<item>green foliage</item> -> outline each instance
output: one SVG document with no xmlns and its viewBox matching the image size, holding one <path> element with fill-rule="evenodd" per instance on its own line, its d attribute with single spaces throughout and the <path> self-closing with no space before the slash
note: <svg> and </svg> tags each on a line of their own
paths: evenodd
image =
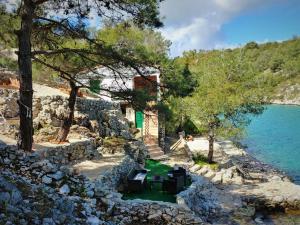
<svg viewBox="0 0 300 225">
<path fill-rule="evenodd" d="M 250 42 L 245 45 L 245 49 L 258 49 L 259 47 L 259 45 L 255 42 Z"/>
<path fill-rule="evenodd" d="M 6 68 L 10 70 L 17 70 L 17 61 L 9 58 L 7 57 L 0 56 L 0 68 Z"/>
<path fill-rule="evenodd" d="M 177 59 L 173 60 L 171 60 L 163 64 L 162 72 L 161 81 L 165 84 L 166 88 L 164 91 L 164 97 L 167 97 L 171 95 L 173 96 L 184 97 L 190 95 L 198 85 L 197 80 L 193 75 L 190 70 L 188 62 L 187 62 L 183 64 Z"/>
<path fill-rule="evenodd" d="M 219 135 L 226 137 L 239 136 L 243 136 L 244 128 L 249 122 L 247 115 L 249 113 L 256 114 L 261 113 L 263 109 L 262 104 L 271 100 L 290 85 L 299 84 L 300 78 L 300 38 L 295 38 L 281 43 L 276 42 L 263 44 L 258 44 L 254 42 L 249 43 L 243 47 L 231 50 L 193 51 L 184 52 L 183 57 L 176 58 L 176 63 L 183 68 L 187 65 L 192 77 L 197 80 L 197 85 L 187 96 L 177 95 L 172 92 L 172 97 L 168 97 L 166 101 L 171 110 L 171 116 L 168 122 L 167 131 L 172 132 L 176 131 L 182 120 L 186 121 L 190 120 L 198 128 L 198 132 L 203 133 L 208 133 L 211 127 Z M 174 83 L 177 88 L 177 93 L 185 89 L 183 85 L 177 84 L 185 81 L 181 77 L 182 71 L 178 73 L 172 72 L 165 80 L 168 85 L 168 78 L 171 84 Z"/>
<path fill-rule="evenodd" d="M 33 62 L 32 69 L 32 78 L 34 82 L 42 84 L 54 85 L 55 86 L 58 82 L 59 73 L 56 73 L 58 72 L 52 70 L 49 68 L 38 63 Z"/>
<path fill-rule="evenodd" d="M 0 4 L 0 19 L 1 23 L 0 30 L 0 49 L 7 49 L 16 48 L 17 46 L 17 42 L 16 35 L 13 33 L 19 28 L 20 24 L 20 21 L 18 17 L 17 17 L 13 14 L 6 11 L 5 5 Z"/>
<path fill-rule="evenodd" d="M 202 132 L 194 125 L 194 124 L 190 119 L 188 116 L 189 107 L 188 109 L 184 104 L 184 99 L 180 97 L 170 96 L 164 101 L 164 105 L 169 109 L 167 111 L 165 108 L 164 113 L 166 114 L 166 118 L 168 118 L 165 122 L 166 133 L 170 134 L 175 133 L 176 133 L 183 130 L 188 134 L 198 134 Z"/>
<path fill-rule="evenodd" d="M 0 4 L 0 19 L 1 23 L 0 30 L 0 68 L 5 68 L 11 70 L 17 70 L 17 61 L 12 58 L 11 55 L 14 51 L 14 49 L 17 45 L 16 36 L 13 32 L 18 28 L 19 24 L 19 20 L 13 14 L 6 12 L 5 6 Z M 12 52 L 7 52 L 10 50 Z"/>
<path fill-rule="evenodd" d="M 193 134 L 198 133 L 199 131 L 188 118 L 187 115 L 185 106 L 183 105 L 183 101 L 184 97 L 191 95 L 198 85 L 198 82 L 195 76 L 190 70 L 189 61 L 187 60 L 182 60 L 180 57 L 174 60 L 170 60 L 164 64 L 162 70 L 161 81 L 165 86 L 162 97 L 164 101 L 165 106 L 169 108 L 168 114 L 167 113 L 168 120 L 166 120 L 166 133 L 172 133 L 184 130 L 188 133 Z"/>
<path fill-rule="evenodd" d="M 161 33 L 155 31 L 149 28 L 140 28 L 129 22 L 123 22 L 125 23 L 117 24 L 107 23 L 105 27 L 96 34 L 98 40 L 101 40 L 104 44 L 113 48 L 119 52 L 124 55 L 130 55 L 134 56 L 137 60 L 144 60 L 151 61 L 154 65 L 159 62 L 166 57 L 170 46 L 170 42 L 162 37 Z"/>
<path fill-rule="evenodd" d="M 208 53 L 199 53 L 199 63 L 194 65 L 194 70 L 197 75 L 199 85 L 192 96 L 184 99 L 184 104 L 188 111 L 188 115 L 196 126 L 202 131 L 207 133 L 212 132 L 213 135 L 217 134 L 224 137 L 239 136 L 242 132 L 243 128 L 248 122 L 246 115 L 250 113 L 256 114 L 262 111 L 261 105 L 265 94 L 262 83 L 256 76 L 256 69 L 248 62 L 244 60 L 243 55 L 233 55 L 229 52 L 212 51 Z"/>
<path fill-rule="evenodd" d="M 197 155 L 193 157 L 194 162 L 198 165 L 202 167 L 204 166 L 208 166 L 213 170 L 218 170 L 219 166 L 219 164 L 215 162 L 209 163 L 208 158 L 205 156 L 201 154 L 197 154 Z"/>
<path fill-rule="evenodd" d="M 107 148 L 113 148 L 122 147 L 126 144 L 126 140 L 124 138 L 116 137 L 110 137 L 103 139 L 103 146 Z"/>
</svg>

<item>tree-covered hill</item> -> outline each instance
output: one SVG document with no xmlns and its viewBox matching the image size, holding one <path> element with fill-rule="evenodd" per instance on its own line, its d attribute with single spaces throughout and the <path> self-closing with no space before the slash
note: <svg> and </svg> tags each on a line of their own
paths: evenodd
<svg viewBox="0 0 300 225">
<path fill-rule="evenodd" d="M 258 44 L 254 42 L 251 42 L 240 48 L 220 50 L 204 51 L 193 51 L 185 52 L 183 56 L 177 59 L 178 62 L 184 64 L 190 64 L 190 71 L 197 70 L 199 74 L 199 67 L 201 60 L 209 60 L 213 61 L 221 56 L 225 62 L 237 57 L 244 64 L 251 64 L 251 69 L 254 76 L 264 80 L 264 87 L 270 95 L 271 101 L 286 103 L 300 104 L 300 38 L 295 37 L 293 39 L 281 42 L 270 42 L 262 44 Z M 214 64 L 217 68 L 218 63 Z"/>
</svg>

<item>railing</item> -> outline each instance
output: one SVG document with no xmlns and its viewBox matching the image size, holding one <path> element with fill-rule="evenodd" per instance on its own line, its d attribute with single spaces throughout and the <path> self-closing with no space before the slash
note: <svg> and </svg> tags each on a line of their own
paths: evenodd
<svg viewBox="0 0 300 225">
<path fill-rule="evenodd" d="M 182 144 L 183 144 L 184 149 L 186 152 L 189 159 L 190 160 L 194 159 L 193 158 L 193 155 L 188 145 L 187 146 L 187 142 L 184 138 L 184 133 L 180 132 L 179 134 L 179 138 L 170 148 L 171 151 L 173 151 L 179 146 Z"/>
</svg>

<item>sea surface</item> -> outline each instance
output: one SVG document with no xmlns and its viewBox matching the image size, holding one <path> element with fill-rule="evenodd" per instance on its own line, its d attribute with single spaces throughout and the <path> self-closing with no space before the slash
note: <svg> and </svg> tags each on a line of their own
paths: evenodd
<svg viewBox="0 0 300 225">
<path fill-rule="evenodd" d="M 242 144 L 247 146 L 246 151 L 250 153 L 251 155 L 264 162 L 270 164 L 279 169 L 285 172 L 292 177 L 295 183 L 300 184 L 300 106 L 284 105 L 268 105 L 263 113 L 259 116 L 251 117 L 252 121 L 246 129 L 247 133 L 245 137 L 241 142 Z"/>
</svg>

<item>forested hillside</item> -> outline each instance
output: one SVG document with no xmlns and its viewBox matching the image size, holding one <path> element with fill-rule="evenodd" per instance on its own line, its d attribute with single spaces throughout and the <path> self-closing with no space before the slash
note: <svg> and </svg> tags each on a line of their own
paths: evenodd
<svg viewBox="0 0 300 225">
<path fill-rule="evenodd" d="M 300 38 L 296 37 L 290 40 L 282 42 L 270 42 L 262 44 L 258 44 L 254 42 L 251 42 L 240 48 L 222 50 L 204 51 L 190 51 L 184 53 L 183 57 L 176 59 L 181 64 L 188 64 L 191 71 L 196 71 L 195 75 L 199 74 L 202 70 L 200 65 L 202 60 L 209 60 L 213 62 L 220 57 L 224 60 L 221 62 L 217 63 L 213 66 L 218 67 L 222 63 L 229 63 L 233 58 L 237 58 L 241 64 L 252 64 L 249 68 L 254 77 L 264 80 L 264 88 L 267 90 L 272 102 L 285 103 L 300 104 Z"/>
<path fill-rule="evenodd" d="M 262 44 L 251 42 L 240 48 L 222 50 L 202 51 L 189 51 L 184 53 L 183 56 L 175 59 L 178 64 L 184 65 L 188 65 L 190 70 L 197 76 L 201 68 L 199 69 L 200 62 L 204 60 L 208 60 L 214 61 L 221 56 L 225 61 L 229 61 L 233 58 L 237 58 L 245 64 L 251 64 L 251 72 L 256 75 L 259 75 L 261 79 L 264 79 L 265 88 L 271 96 L 271 100 L 280 103 L 289 103 L 300 104 L 300 38 L 296 37 L 290 40 L 282 42 L 270 42 Z M 5 54 L 0 54 L 0 67 L 15 70 L 16 68 L 16 62 L 13 60 L 5 57 Z M 39 76 L 43 76 L 44 80 L 50 76 L 49 71 L 48 70 L 45 76 L 44 69 L 34 65 L 33 76 L 35 80 L 39 81 Z"/>
<path fill-rule="evenodd" d="M 176 68 L 184 68 L 178 71 L 174 70 L 169 74 L 163 74 L 163 82 L 176 89 L 178 93 L 171 93 L 167 98 L 166 103 L 170 109 L 171 115 L 166 125 L 167 132 L 171 133 L 175 131 L 185 130 L 191 133 L 206 132 L 208 125 L 214 121 L 218 131 L 221 136 L 242 134 L 242 129 L 247 123 L 242 116 L 248 113 L 261 113 L 259 105 L 263 105 L 267 103 L 294 104 L 300 104 L 300 38 L 294 38 L 290 40 L 282 42 L 272 42 L 261 44 L 251 42 L 240 48 L 208 51 L 196 50 L 184 52 L 183 56 L 175 58 L 173 62 Z M 219 115 L 227 115 L 226 120 L 220 121 Z M 208 123 L 204 126 L 205 120 Z"/>
</svg>

